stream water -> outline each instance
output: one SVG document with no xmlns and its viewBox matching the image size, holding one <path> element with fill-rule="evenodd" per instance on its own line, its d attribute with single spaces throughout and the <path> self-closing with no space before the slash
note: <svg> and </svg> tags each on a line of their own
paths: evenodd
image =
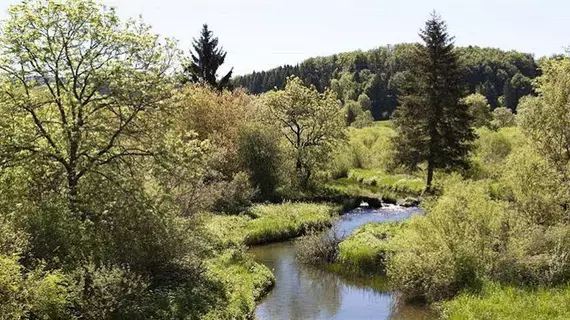
<svg viewBox="0 0 570 320">
<path fill-rule="evenodd" d="M 258 262 L 263 263 L 271 269 L 276 277 L 276 284 L 273 290 L 261 303 L 256 310 L 256 318 L 260 320 L 269 319 L 419 319 L 432 319 L 433 315 L 425 308 L 400 303 L 395 294 L 381 289 L 377 279 L 370 278 L 342 277 L 335 273 L 307 266 L 296 262 L 294 255 L 294 245 L 293 241 L 289 241 L 250 248 L 250 252 Z M 377 209 L 361 207 L 344 214 L 336 223 L 333 230 L 341 236 L 347 236 L 360 226 L 370 222 L 400 221 L 422 212 L 420 208 L 405 208 L 397 206 L 390 206 Z"/>
</svg>

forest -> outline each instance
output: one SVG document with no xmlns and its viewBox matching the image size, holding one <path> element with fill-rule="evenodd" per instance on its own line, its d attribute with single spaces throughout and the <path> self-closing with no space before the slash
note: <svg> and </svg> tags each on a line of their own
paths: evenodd
<svg viewBox="0 0 570 320">
<path fill-rule="evenodd" d="M 398 104 L 399 89 L 411 70 L 410 58 L 413 53 L 414 44 L 397 44 L 385 46 L 372 50 L 341 53 L 326 57 L 317 57 L 308 59 L 294 66 L 287 65 L 266 71 L 256 72 L 247 75 L 235 77 L 233 81 L 234 86 L 247 88 L 250 93 L 257 94 L 277 89 L 283 89 L 288 77 L 297 76 L 307 85 L 312 85 L 321 92 L 326 88 L 333 90 L 344 103 L 350 103 L 367 101 L 364 105 L 368 108 L 375 120 L 388 120 Z M 479 93 L 485 96 L 493 109 L 501 106 L 515 111 L 520 98 L 533 92 L 531 81 L 540 75 L 539 61 L 535 61 L 533 55 L 514 51 L 505 51 L 494 48 L 483 48 L 474 46 L 456 48 L 464 69 L 463 77 L 469 93 Z"/>
<path fill-rule="evenodd" d="M 536 59 L 533 55 L 491 48 L 456 47 L 446 22 L 434 11 L 420 27 L 417 43 L 308 59 L 302 63 L 238 77 L 217 72 L 228 54 L 207 24 L 194 35 L 191 51 L 180 49 L 175 41 L 157 34 L 141 18 L 122 20 L 113 8 L 94 0 L 25 0 L 10 7 L 0 29 L 0 319 L 351 319 L 355 318 L 430 319 L 570 319 L 570 56 L 558 55 Z"/>
</svg>

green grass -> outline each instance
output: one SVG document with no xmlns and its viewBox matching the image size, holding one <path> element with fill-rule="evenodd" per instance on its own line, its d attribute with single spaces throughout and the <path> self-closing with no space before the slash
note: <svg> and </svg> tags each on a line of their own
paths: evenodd
<svg viewBox="0 0 570 320">
<path fill-rule="evenodd" d="M 242 251 L 238 249 L 229 249 L 223 251 L 221 254 L 206 262 L 208 276 L 223 282 L 226 289 L 225 294 L 227 298 L 220 306 L 207 314 L 203 319 L 250 319 L 256 307 L 256 302 L 266 295 L 273 286 L 275 282 L 275 278 L 269 269 L 265 266 L 255 262 Z"/>
<path fill-rule="evenodd" d="M 221 243 L 229 243 L 251 245 L 261 244 L 285 240 L 303 235 L 310 230 L 321 230 L 331 225 L 332 216 L 336 213 L 333 206 L 325 204 L 295 203 L 285 203 L 274 205 L 257 205 L 252 208 L 249 216 L 229 216 L 213 215 L 207 225 L 209 232 L 221 239 Z"/>
<path fill-rule="evenodd" d="M 543 289 L 537 289 L 519 288 L 508 286 L 502 286 L 492 283 L 486 285 L 481 294 L 463 294 L 450 301 L 442 303 L 443 314 L 446 319 L 458 320 L 469 319 L 534 319 L 570 319 L 570 284 L 559 288 Z"/>
<path fill-rule="evenodd" d="M 339 256 L 338 263 L 348 268 L 361 273 L 369 273 L 384 274 L 387 255 L 392 251 L 388 240 L 396 234 L 402 231 L 406 224 L 403 222 L 387 222 L 385 223 L 373 223 L 367 224 L 359 228 L 350 236 L 339 244 L 340 251 Z"/>
<path fill-rule="evenodd" d="M 332 182 L 326 185 L 331 189 L 340 193 L 353 196 L 374 197 L 389 199 L 401 199 L 409 197 L 419 197 L 422 193 L 425 187 L 425 181 L 421 178 L 413 175 L 401 174 L 387 174 L 381 170 L 365 169 L 353 169 L 348 172 L 348 177 L 339 179 Z"/>
</svg>

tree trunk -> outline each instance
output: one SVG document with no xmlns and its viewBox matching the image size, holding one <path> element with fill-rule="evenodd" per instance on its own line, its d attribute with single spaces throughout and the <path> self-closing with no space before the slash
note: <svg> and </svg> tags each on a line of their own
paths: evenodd
<svg viewBox="0 0 570 320">
<path fill-rule="evenodd" d="M 428 193 L 432 192 L 431 191 L 432 184 L 433 178 L 433 174 L 434 172 L 433 163 L 431 159 L 429 161 L 428 159 L 427 178 L 425 192 Z"/>
</svg>

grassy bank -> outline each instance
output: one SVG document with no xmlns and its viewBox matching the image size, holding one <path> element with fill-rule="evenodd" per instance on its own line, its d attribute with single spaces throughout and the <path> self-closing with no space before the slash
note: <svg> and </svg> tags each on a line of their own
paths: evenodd
<svg viewBox="0 0 570 320">
<path fill-rule="evenodd" d="M 285 203 L 276 205 L 257 205 L 252 208 L 249 215 L 232 216 L 220 215 L 213 215 L 207 227 L 212 233 L 217 235 L 222 241 L 237 244 L 253 245 L 281 241 L 304 235 L 309 230 L 321 230 L 331 225 L 331 219 L 336 213 L 335 209 L 332 205 L 322 204 L 298 203 Z"/>
<path fill-rule="evenodd" d="M 265 296 L 274 285 L 275 279 L 273 275 L 269 269 L 263 265 L 255 262 L 240 249 L 226 249 L 219 255 L 207 262 L 208 276 L 223 282 L 225 290 L 225 301 L 220 307 L 212 311 L 206 315 L 205 319 L 217 320 L 218 319 L 249 319 L 255 310 L 256 302 Z"/>
<path fill-rule="evenodd" d="M 348 173 L 347 177 L 335 180 L 327 185 L 331 189 L 337 192 L 348 195 L 380 198 L 391 202 L 400 199 L 404 199 L 409 197 L 416 198 L 420 196 L 425 186 L 424 180 L 417 176 L 405 174 L 389 174 L 379 169 L 351 169 Z"/>
<path fill-rule="evenodd" d="M 266 295 L 274 284 L 275 278 L 269 269 L 263 265 L 255 262 L 245 253 L 244 246 L 280 241 L 300 236 L 309 230 L 320 230 L 330 226 L 334 215 L 337 214 L 337 209 L 331 205 L 303 203 L 286 203 L 275 205 L 257 205 L 251 208 L 248 214 L 236 216 L 211 214 L 206 217 L 206 229 L 217 244 L 219 252 L 215 257 L 206 262 L 209 277 L 221 281 L 226 289 L 224 303 L 207 315 L 205 319 L 249 319 L 255 310 L 256 302 Z"/>
<path fill-rule="evenodd" d="M 370 223 L 359 228 L 351 235 L 339 244 L 339 253 L 338 264 L 347 269 L 363 273 L 369 273 L 384 274 L 385 266 L 388 256 L 392 249 L 389 240 L 406 226 L 405 222 L 387 222 L 385 223 Z"/>
<path fill-rule="evenodd" d="M 570 319 L 570 285 L 563 286 L 558 288 L 538 289 L 519 288 L 508 286 L 501 286 L 493 283 L 486 285 L 480 294 L 463 294 L 450 301 L 442 303 L 443 314 L 444 318 L 453 320 L 474 319 Z"/>
</svg>

